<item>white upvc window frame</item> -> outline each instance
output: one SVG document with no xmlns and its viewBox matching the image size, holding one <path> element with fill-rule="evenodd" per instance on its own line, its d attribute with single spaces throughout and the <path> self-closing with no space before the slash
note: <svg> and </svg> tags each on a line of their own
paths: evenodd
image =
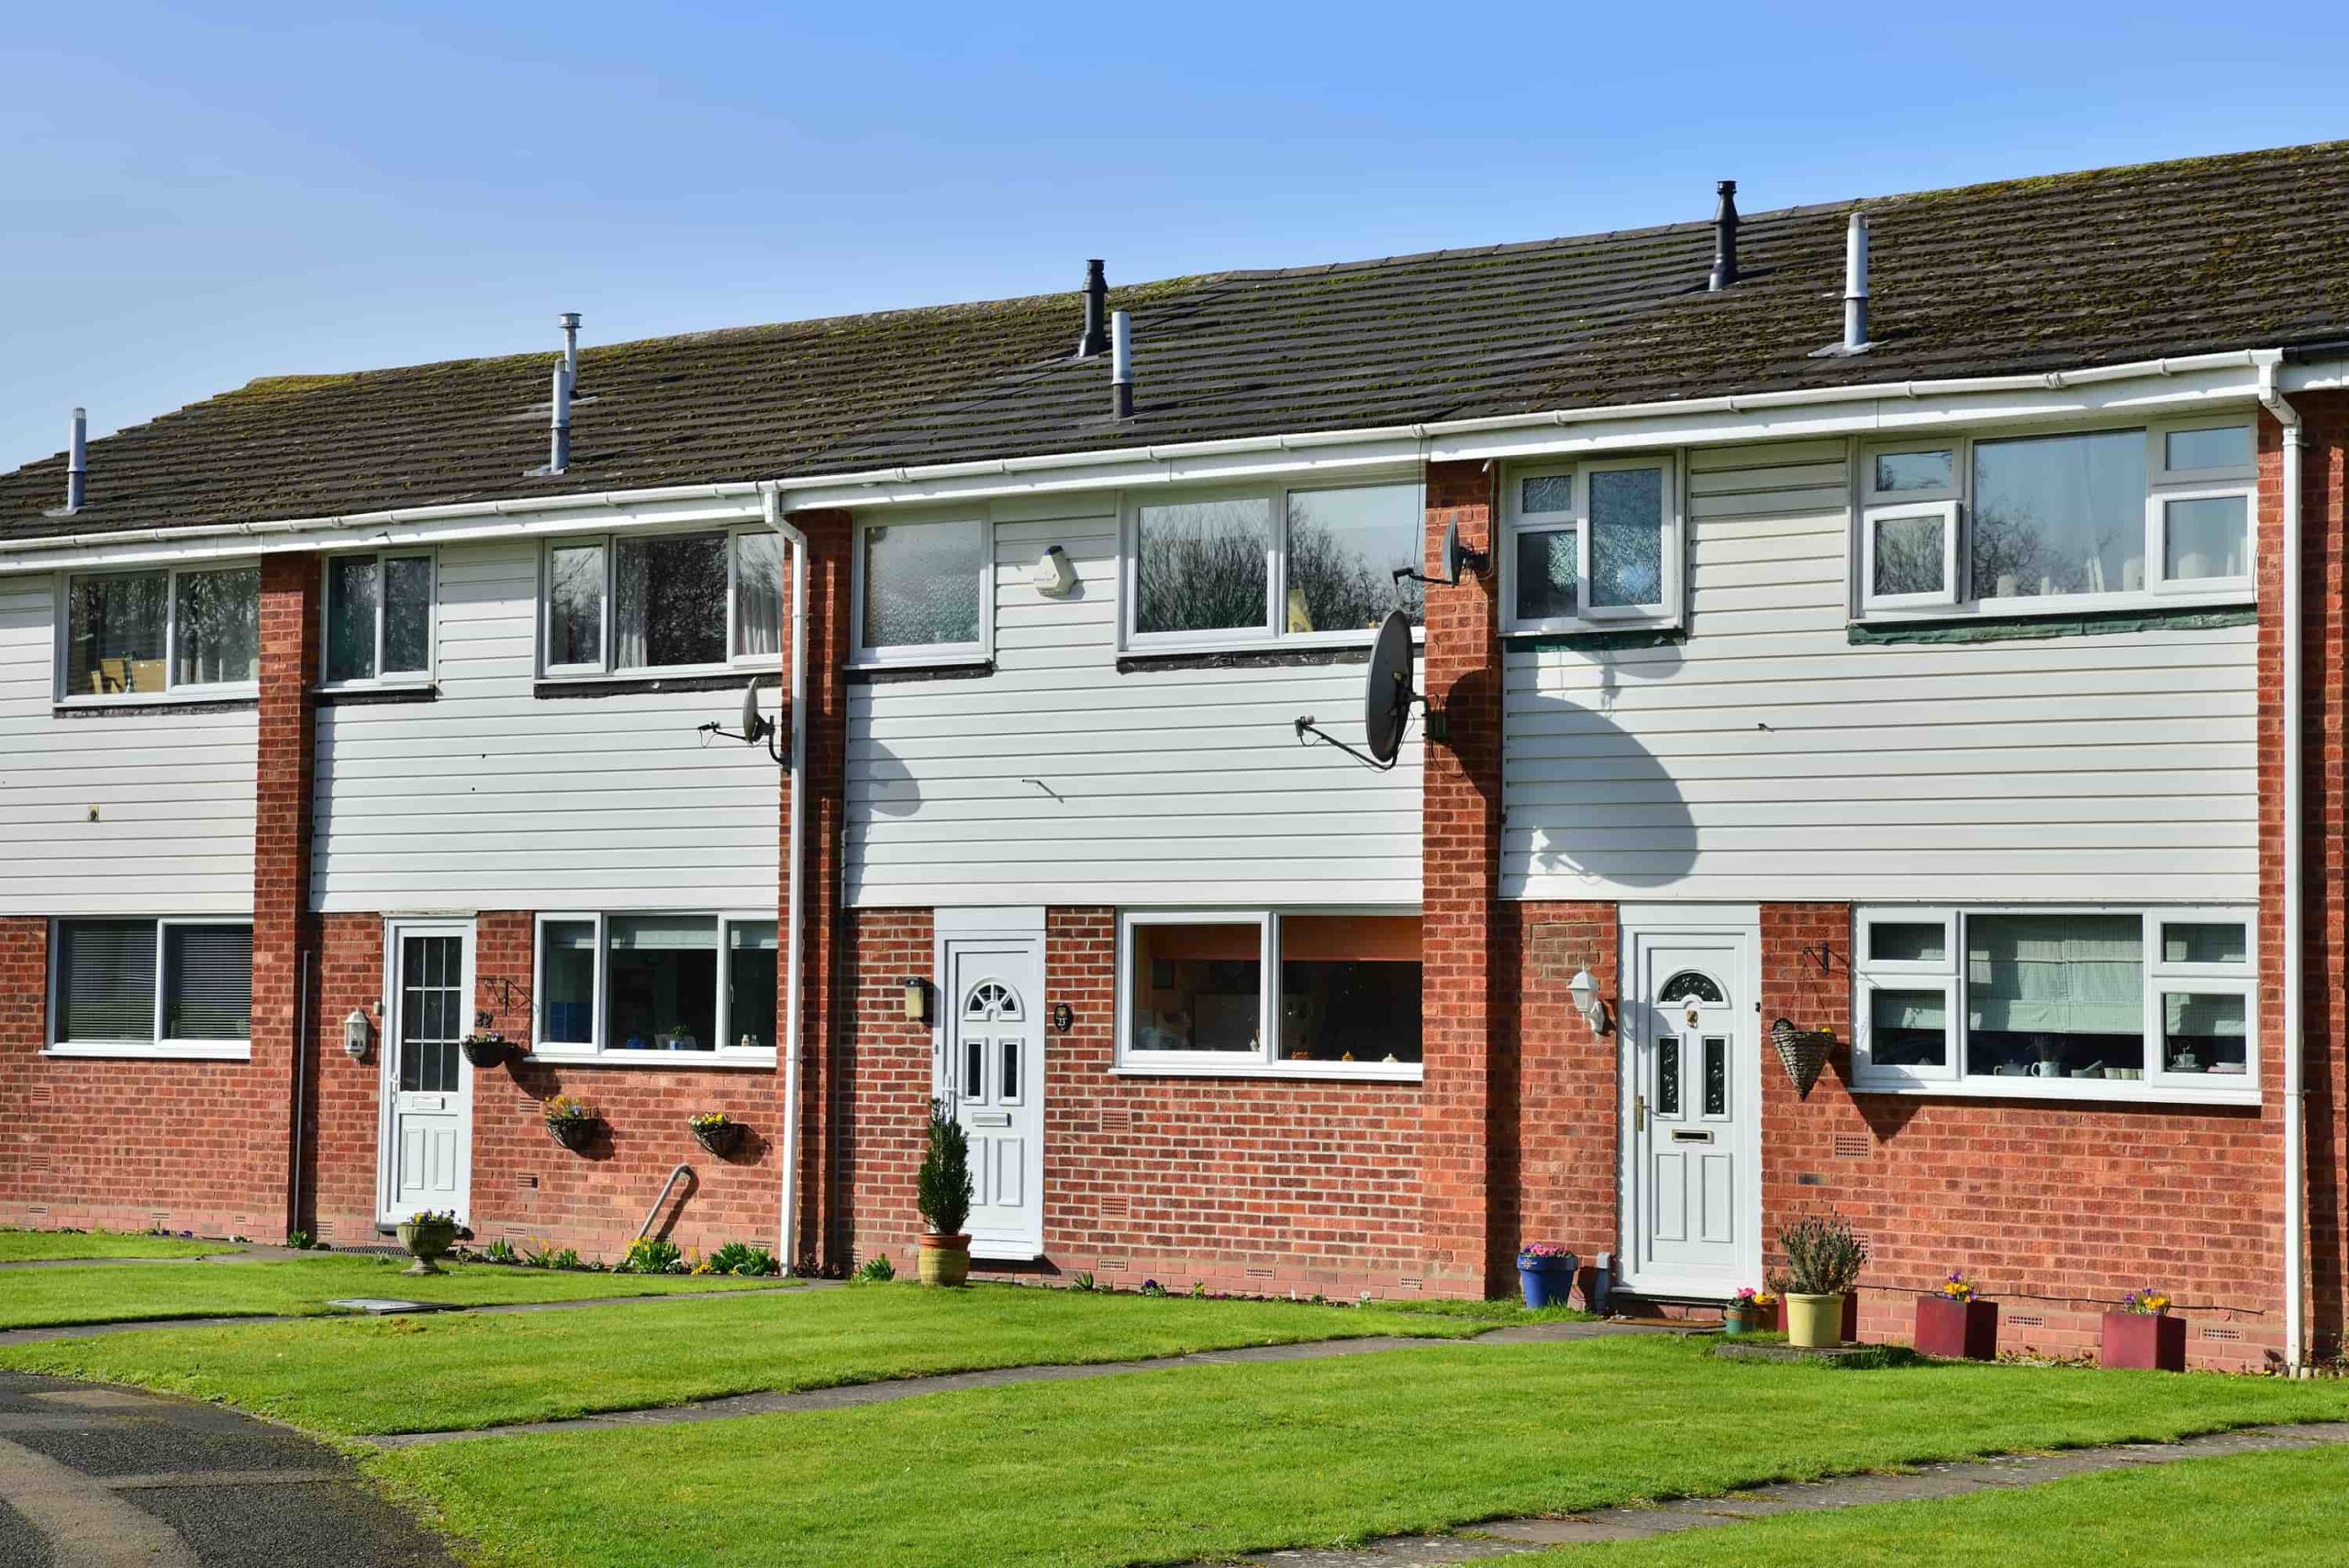
<svg viewBox="0 0 2349 1568">
<path fill-rule="evenodd" d="M 240 916 L 146 916 L 94 914 L 53 917 L 49 923 L 43 1052 L 44 1056 L 155 1060 L 247 1062 L 252 1053 L 249 1029 L 245 1040 L 174 1040 L 163 1036 L 168 951 L 167 931 L 173 928 L 224 927 L 253 929 L 254 919 Z M 151 921 L 155 928 L 150 1037 L 134 1040 L 66 1040 L 57 1037 L 61 1014 L 59 988 L 59 927 L 80 923 L 142 923 Z"/>
<path fill-rule="evenodd" d="M 260 571 L 260 558 L 250 557 L 166 566 L 139 566 L 60 573 L 54 580 L 53 705 L 59 707 L 95 708 L 258 697 L 260 681 L 182 683 L 177 680 L 179 582 L 183 577 L 243 570 Z M 156 575 L 165 577 L 163 651 L 164 689 L 160 693 L 75 694 L 67 688 L 72 628 L 70 622 L 73 584 L 89 579 Z"/>
<path fill-rule="evenodd" d="M 854 517 L 851 555 L 851 668 L 940 667 L 985 663 L 993 657 L 995 621 L 995 527 L 985 510 L 964 510 L 943 513 L 864 513 Z M 868 531 L 876 527 L 915 528 L 959 523 L 976 527 L 980 536 L 978 590 L 979 628 L 977 639 L 874 648 L 867 646 L 864 622 Z"/>
<path fill-rule="evenodd" d="M 740 539 L 772 532 L 763 522 L 706 522 L 649 529 L 592 531 L 547 537 L 539 543 L 536 634 L 540 679 L 551 682 L 575 681 L 584 683 L 645 680 L 739 673 L 774 673 L 780 653 L 738 654 L 736 615 L 739 603 Z M 616 662 L 616 592 L 618 547 L 621 543 L 718 534 L 725 539 L 726 576 L 723 595 L 723 639 L 728 656 L 720 662 L 674 665 L 618 666 Z M 552 577 L 550 564 L 555 550 L 596 545 L 603 550 L 603 586 L 600 604 L 600 662 L 557 664 L 551 662 Z M 786 622 L 792 610 L 786 594 L 782 611 Z M 781 628 L 787 644 L 789 627 Z M 436 628 L 438 584 L 436 569 Z"/>
<path fill-rule="evenodd" d="M 1219 484 L 1121 493 L 1119 499 L 1119 651 L 1142 653 L 1368 646 L 1376 640 L 1377 628 L 1291 632 L 1286 628 L 1291 495 L 1330 491 L 1411 487 L 1416 496 L 1415 512 L 1424 519 L 1426 502 L 1423 474 L 1377 472 L 1292 484 Z M 1255 626 L 1141 633 L 1134 626 L 1139 608 L 1140 514 L 1145 506 L 1261 499 L 1268 507 L 1264 617 Z M 1423 624 L 1412 625 L 1413 642 L 1423 640 Z M 1419 571 L 1425 571 L 1423 529 Z"/>
<path fill-rule="evenodd" d="M 1927 500 L 1874 505 L 1864 509 L 1862 518 L 1861 596 L 1865 608 L 1944 606 L 1956 603 L 1958 576 L 1962 559 L 1960 545 L 1961 506 L 1956 500 Z M 1875 586 L 1878 530 L 1882 524 L 1931 517 L 1942 526 L 1942 587 L 1938 590 L 1906 593 L 1879 593 Z"/>
<path fill-rule="evenodd" d="M 400 690 L 429 687 L 437 682 L 439 635 L 439 552 L 435 547 L 386 547 L 334 552 L 320 557 L 318 584 L 320 609 L 317 654 L 319 691 Z M 328 679 L 334 602 L 331 586 L 331 569 L 337 562 L 370 557 L 378 562 L 378 584 L 374 616 L 374 676 L 337 681 Z M 428 616 L 426 668 L 420 672 L 384 673 L 384 641 L 387 607 L 384 566 L 393 560 L 420 560 L 428 564 Z"/>
<path fill-rule="evenodd" d="M 745 1050 L 733 1042 L 739 1036 L 729 1012 L 733 927 L 741 924 L 772 924 L 777 927 L 778 984 L 787 955 L 781 951 L 789 935 L 774 911 L 694 909 L 625 909 L 541 911 L 535 916 L 532 930 L 530 1050 L 531 1059 L 557 1064 L 650 1067 L 681 1072 L 709 1068 L 773 1069 L 779 1058 L 774 1048 Z M 718 959 L 713 1018 L 718 1038 L 713 1050 L 684 1051 L 615 1047 L 607 1040 L 608 920 L 613 917 L 674 917 L 715 919 Z M 548 991 L 543 972 L 545 927 L 551 923 L 591 923 L 594 929 L 594 979 L 591 1003 L 591 1043 L 544 1041 Z"/>
<path fill-rule="evenodd" d="M 2233 1106 L 2260 1104 L 2262 1061 L 2258 996 L 2258 912 L 2250 906 L 2034 905 L 1887 906 L 1857 908 L 1853 956 L 1854 1091 L 1987 1098 Z M 1967 1067 L 1965 921 L 1974 916 L 2134 915 L 2143 921 L 2144 1062 L 2142 1079 L 2037 1078 L 1971 1073 Z M 2245 1011 L 2245 1071 L 2240 1074 L 2171 1073 L 2165 1064 L 2165 995 L 2242 995 Z M 1947 1039 L 1944 1063 L 1937 1067 L 1879 1065 L 1873 1061 L 1871 993 L 1879 990 L 1944 990 Z M 2163 927 L 2167 924 L 2216 924 L 2240 927 L 2245 935 L 2245 960 L 2238 964 L 2171 963 L 2163 960 Z M 1865 928 L 1876 923 L 1927 923 L 1945 921 L 1947 964 L 1872 962 Z"/>
<path fill-rule="evenodd" d="M 1140 1077 L 1243 1078 L 1271 1077 L 1419 1083 L 1425 1074 L 1423 1062 L 1288 1061 L 1279 1057 L 1280 1002 L 1280 922 L 1284 916 L 1419 916 L 1421 912 L 1409 906 L 1283 906 L 1279 907 L 1139 908 L 1119 910 L 1115 979 L 1116 990 L 1114 1075 Z M 1224 925 L 1253 929 L 1258 932 L 1260 975 L 1258 1049 L 1255 1052 L 1138 1051 L 1131 1049 L 1134 932 L 1149 926 Z"/>
<path fill-rule="evenodd" d="M 1670 450 L 1512 466 L 1504 475 L 1499 569 L 1503 636 L 1554 635 L 1674 628 L 1683 625 L 1687 534 L 1681 451 Z M 1589 499 L 1590 476 L 1596 473 L 1661 469 L 1663 477 L 1660 552 L 1660 600 L 1643 605 L 1599 605 L 1593 603 L 1593 534 Z M 1522 617 L 1518 610 L 1517 542 L 1520 535 L 1565 532 L 1575 535 L 1576 613 L 1570 617 Z M 1521 505 L 1525 480 L 1566 476 L 1572 477 L 1572 511 L 1526 512 Z"/>
</svg>

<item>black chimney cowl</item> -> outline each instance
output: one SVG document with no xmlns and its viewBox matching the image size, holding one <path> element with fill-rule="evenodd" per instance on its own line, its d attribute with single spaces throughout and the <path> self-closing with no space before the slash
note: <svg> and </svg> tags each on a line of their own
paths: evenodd
<svg viewBox="0 0 2349 1568">
<path fill-rule="evenodd" d="M 1737 238 L 1739 220 L 1735 204 L 1736 181 L 1723 179 L 1716 184 L 1720 199 L 1714 221 L 1716 233 L 1715 253 L 1708 286 L 1709 291 L 1720 291 L 1738 281 Z"/>
<path fill-rule="evenodd" d="M 1084 294 L 1084 328 L 1076 352 L 1078 359 L 1091 358 L 1107 351 L 1109 346 L 1107 315 L 1107 286 L 1104 261 L 1095 259 L 1088 261 Z"/>
</svg>

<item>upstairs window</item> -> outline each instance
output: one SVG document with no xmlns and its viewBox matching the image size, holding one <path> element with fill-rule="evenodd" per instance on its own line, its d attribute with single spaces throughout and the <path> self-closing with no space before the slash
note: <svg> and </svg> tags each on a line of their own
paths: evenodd
<svg viewBox="0 0 2349 1568">
<path fill-rule="evenodd" d="M 1680 614 L 1681 550 L 1675 463 L 1665 457 L 1595 460 L 1516 471 L 1505 487 L 1505 525 L 1500 563 L 1506 629 L 1512 632 L 1567 632 L 1676 622 Z"/>
<path fill-rule="evenodd" d="M 68 702 L 249 694 L 257 684 L 259 651 L 259 569 L 244 566 L 83 575 L 69 579 L 65 598 L 65 632 L 60 697 Z"/>
<path fill-rule="evenodd" d="M 1252 490 L 1131 500 L 1126 518 L 1125 638 L 1130 648 L 1273 641 L 1306 644 L 1363 642 L 1398 607 L 1415 626 L 1423 621 L 1424 586 L 1395 579 L 1397 569 L 1423 570 L 1425 517 L 1422 487 L 1416 483 Z"/>
<path fill-rule="evenodd" d="M 51 1050 L 64 1053 L 243 1057 L 250 1050 L 251 998 L 251 928 L 250 922 L 201 919 L 61 919 L 51 927 Z"/>
<path fill-rule="evenodd" d="M 429 551 L 332 556 L 325 562 L 325 644 L 323 672 L 328 685 L 415 683 L 429 679 L 433 659 L 434 562 Z"/>
<path fill-rule="evenodd" d="M 857 554 L 857 646 L 861 662 L 903 662 L 985 656 L 991 613 L 990 528 L 983 518 L 869 521 L 859 526 Z"/>
<path fill-rule="evenodd" d="M 552 677 L 659 672 L 717 672 L 741 663 L 767 664 L 782 647 L 781 543 L 772 530 L 759 528 L 726 531 L 568 539 L 551 542 L 546 550 L 543 668 Z"/>
</svg>

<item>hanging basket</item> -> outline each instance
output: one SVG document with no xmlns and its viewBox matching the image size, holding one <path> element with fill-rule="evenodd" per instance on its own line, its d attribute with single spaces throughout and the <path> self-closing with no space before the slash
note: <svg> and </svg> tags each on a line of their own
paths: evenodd
<svg viewBox="0 0 2349 1568">
<path fill-rule="evenodd" d="M 584 1149 L 593 1140 L 596 1130 L 597 1119 L 592 1117 L 550 1119 L 546 1124 L 551 1137 L 565 1149 L 576 1152 Z"/>
<path fill-rule="evenodd" d="M 1836 1044 L 1832 1030 L 1801 1030 L 1786 1018 L 1779 1018 L 1772 1028 L 1772 1040 L 1781 1061 L 1800 1098 L 1807 1101 Z"/>
<path fill-rule="evenodd" d="M 467 1062 L 477 1070 L 489 1070 L 497 1067 L 506 1061 L 512 1048 L 501 1035 L 468 1035 L 459 1041 L 460 1048 Z"/>
<path fill-rule="evenodd" d="M 696 1140 L 706 1151 L 719 1158 L 730 1157 L 740 1146 L 746 1124 L 730 1121 L 711 1126 L 697 1126 L 691 1129 Z"/>
</svg>

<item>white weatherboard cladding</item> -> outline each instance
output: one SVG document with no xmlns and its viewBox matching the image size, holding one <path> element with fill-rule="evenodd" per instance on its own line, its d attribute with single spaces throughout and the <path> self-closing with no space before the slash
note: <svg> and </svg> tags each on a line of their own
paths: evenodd
<svg viewBox="0 0 2349 1568">
<path fill-rule="evenodd" d="M 320 707 L 317 717 L 313 899 L 323 912 L 493 908 L 576 909 L 709 908 L 763 910 L 775 907 L 781 828 L 779 771 L 764 749 L 697 736 L 695 726 L 714 718 L 733 726 L 742 705 L 739 689 L 546 699 L 533 696 L 540 544 L 531 539 L 445 546 L 440 557 L 437 702 Z M 766 712 L 775 713 L 775 678 L 766 680 Z"/>
<path fill-rule="evenodd" d="M 1118 672 L 1116 517 L 1105 496 L 996 504 L 996 673 L 981 677 L 851 686 L 845 869 L 847 897 L 857 906 L 1036 904 L 1417 903 L 1419 896 L 1420 750 L 1416 721 L 1394 771 L 1380 774 L 1325 745 L 1299 746 L 1293 721 L 1304 713 L 1359 744 L 1364 665 Z M 1057 542 L 1070 557 L 1081 587 L 1064 601 L 1038 595 L 1028 579 L 1044 548 Z"/>
<path fill-rule="evenodd" d="M 186 711 L 120 709 L 73 717 L 54 712 L 54 592 L 51 578 L 0 578 L 0 915 L 242 914 L 251 909 L 257 713 L 250 706 Z"/>
<path fill-rule="evenodd" d="M 1508 653 L 1503 893 L 1518 898 L 1927 899 L 2251 901 L 2257 896 L 2254 626 L 1976 643 L 1851 645 L 1845 633 L 1850 497 L 1842 440 L 1694 451 L 1688 463 L 1690 621 L 1685 645 L 1597 652 L 1516 646 Z"/>
</svg>

